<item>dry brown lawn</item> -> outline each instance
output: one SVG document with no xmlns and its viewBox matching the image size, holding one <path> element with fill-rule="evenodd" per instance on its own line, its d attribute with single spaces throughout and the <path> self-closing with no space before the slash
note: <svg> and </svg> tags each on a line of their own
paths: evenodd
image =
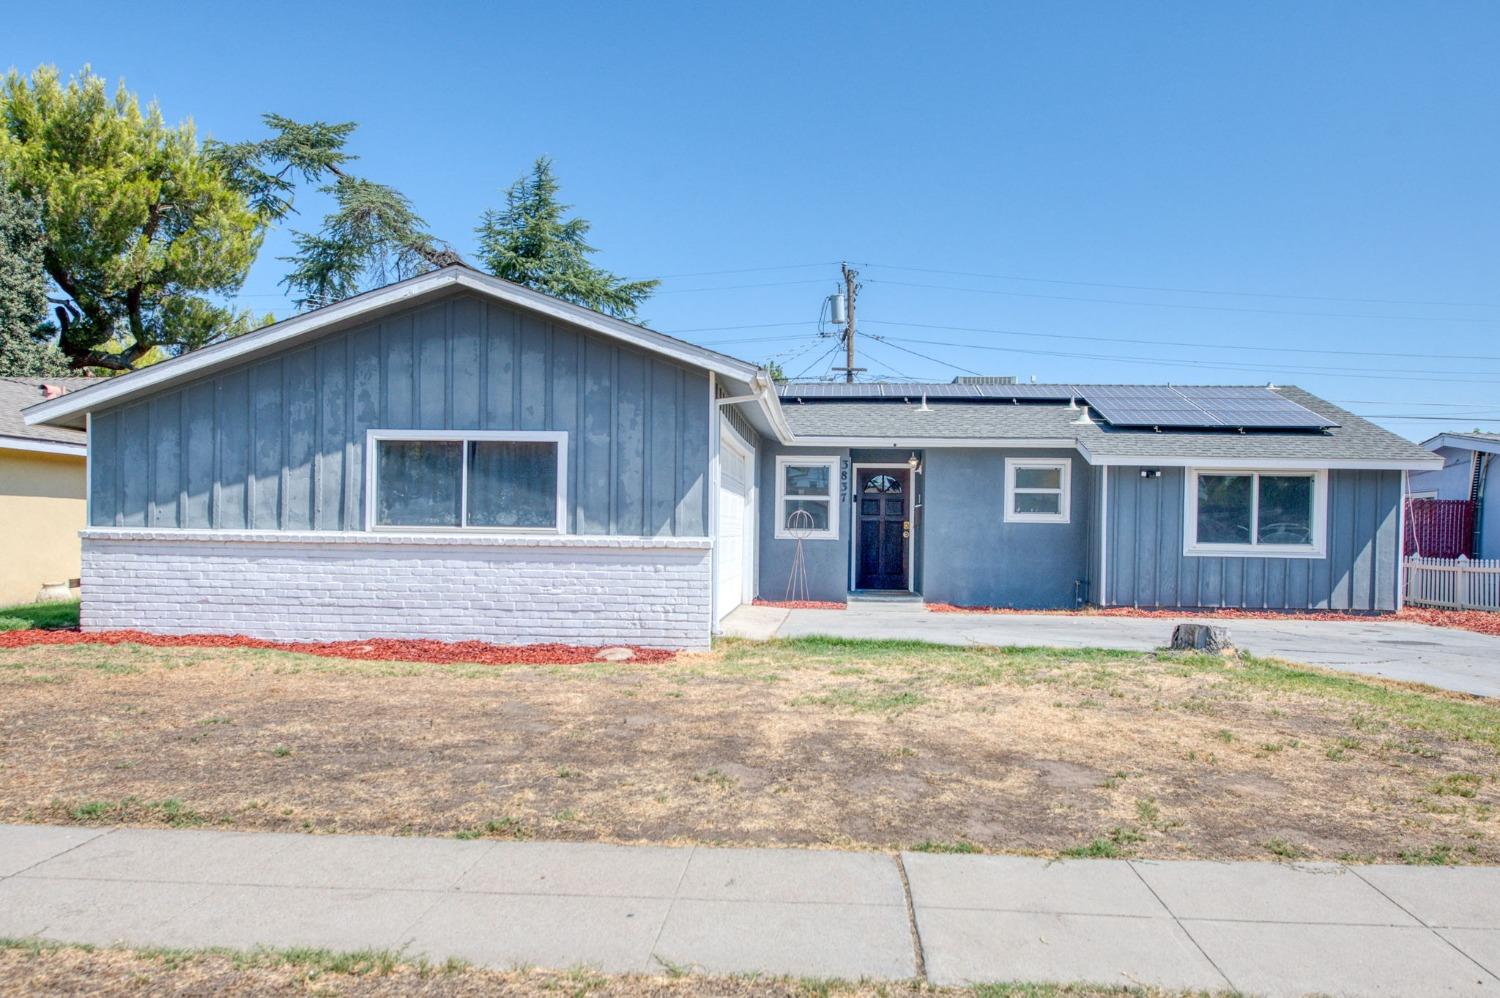
<svg viewBox="0 0 1500 998">
<path fill-rule="evenodd" d="M 985 851 L 1065 855 L 1500 863 L 1500 705 L 1486 701 L 1262 661 L 1162 654 L 985 649 L 808 639 L 766 643 L 726 641 L 714 651 L 657 665 L 443 666 L 343 661 L 276 652 L 93 646 L 35 647 L 0 652 L 0 821 L 191 826 L 273 830 Z"/>
<path fill-rule="evenodd" d="M 988 985 L 966 990 L 935 987 L 918 982 L 858 983 L 734 977 L 605 975 L 588 971 L 486 970 L 460 964 L 414 965 L 386 952 L 335 954 L 322 951 L 260 951 L 249 953 L 142 951 L 17 943 L 0 945 L 0 995 L 252 995 L 427 996 L 447 998 L 510 995 L 520 998 L 586 998 L 687 998 L 709 995 L 719 998 L 1123 998 L 1173 998 L 1196 993 L 1090 985 Z"/>
</svg>

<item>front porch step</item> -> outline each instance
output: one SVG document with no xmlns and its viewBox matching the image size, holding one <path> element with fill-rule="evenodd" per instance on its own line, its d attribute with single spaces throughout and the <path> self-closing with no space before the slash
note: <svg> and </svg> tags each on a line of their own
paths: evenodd
<svg viewBox="0 0 1500 998">
<path fill-rule="evenodd" d="M 859 592 L 849 594 L 848 599 L 849 609 L 879 609 L 883 611 L 912 610 L 921 611 L 925 610 L 925 601 L 921 595 L 905 592 Z"/>
</svg>

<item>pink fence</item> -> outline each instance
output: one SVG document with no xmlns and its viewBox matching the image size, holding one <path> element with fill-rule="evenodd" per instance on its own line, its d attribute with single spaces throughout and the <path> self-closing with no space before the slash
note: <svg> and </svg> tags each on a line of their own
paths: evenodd
<svg viewBox="0 0 1500 998">
<path fill-rule="evenodd" d="M 1404 554 L 1408 556 L 1418 555 L 1424 558 L 1456 558 L 1460 556 L 1473 557 L 1474 503 L 1468 500 L 1410 499 L 1407 506 Z"/>
</svg>

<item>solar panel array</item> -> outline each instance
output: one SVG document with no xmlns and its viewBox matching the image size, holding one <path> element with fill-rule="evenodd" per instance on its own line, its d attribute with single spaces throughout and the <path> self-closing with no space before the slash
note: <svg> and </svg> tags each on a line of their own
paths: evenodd
<svg viewBox="0 0 1500 998">
<path fill-rule="evenodd" d="M 960 399 L 1027 402 L 1084 400 L 1109 424 L 1120 427 L 1326 430 L 1339 424 L 1277 394 L 1273 389 L 1256 386 L 1044 385 L 1032 384 L 815 383 L 781 385 L 778 390 L 785 399 L 910 399 L 926 396 L 929 400 Z"/>
</svg>

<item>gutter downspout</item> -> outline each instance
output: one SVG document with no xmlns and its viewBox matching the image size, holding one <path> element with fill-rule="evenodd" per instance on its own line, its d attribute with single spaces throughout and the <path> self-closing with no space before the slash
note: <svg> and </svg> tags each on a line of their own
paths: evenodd
<svg viewBox="0 0 1500 998">
<path fill-rule="evenodd" d="M 1107 606 L 1107 589 L 1108 529 L 1109 512 L 1108 499 L 1108 480 L 1111 468 L 1105 465 L 1102 469 L 1100 516 L 1100 572 L 1098 602 L 1099 607 Z"/>
</svg>

